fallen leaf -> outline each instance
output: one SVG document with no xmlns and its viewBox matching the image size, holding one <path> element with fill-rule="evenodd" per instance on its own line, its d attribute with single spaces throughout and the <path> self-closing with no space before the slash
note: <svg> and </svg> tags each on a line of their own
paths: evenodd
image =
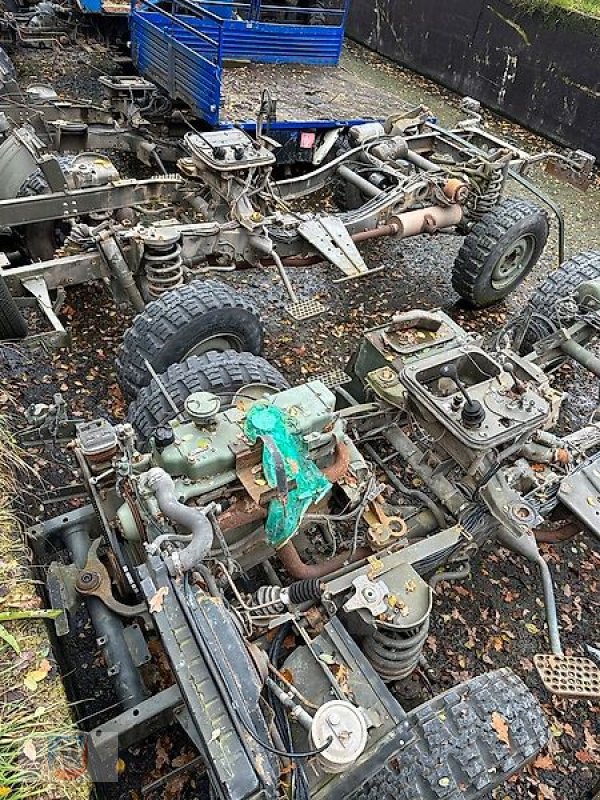
<svg viewBox="0 0 600 800">
<path fill-rule="evenodd" d="M 600 744 L 594 736 L 587 727 L 584 727 L 584 736 L 586 748 L 592 752 L 596 752 L 600 750 Z"/>
<path fill-rule="evenodd" d="M 587 764 L 595 763 L 599 760 L 596 755 L 587 750 L 580 750 L 575 753 L 575 757 L 580 763 Z"/>
<path fill-rule="evenodd" d="M 26 676 L 37 683 L 38 683 L 44 680 L 47 676 L 48 672 L 41 669 L 31 671 Z"/>
<path fill-rule="evenodd" d="M 18 655 L 20 652 L 20 647 L 16 639 L 4 626 L 0 625 L 0 639 L 4 640 Z"/>
<path fill-rule="evenodd" d="M 499 740 L 508 745 L 509 743 L 508 723 L 504 717 L 498 712 L 496 711 L 492 713 L 491 722 Z"/>
<path fill-rule="evenodd" d="M 556 795 L 553 789 L 544 783 L 537 784 L 537 800 L 556 800 Z"/>
<path fill-rule="evenodd" d="M 532 766 L 536 769 L 542 769 L 549 770 L 554 768 L 554 762 L 549 754 L 544 754 L 538 756 L 534 761 Z"/>
<path fill-rule="evenodd" d="M 28 739 L 24 744 L 22 750 L 23 753 L 30 761 L 35 762 L 37 759 L 37 752 L 34 744 L 32 740 Z"/>
<path fill-rule="evenodd" d="M 163 609 L 164 598 L 165 598 L 169 591 L 168 587 L 160 587 L 153 596 L 150 600 L 149 605 L 149 609 L 150 613 L 160 613 Z"/>
</svg>

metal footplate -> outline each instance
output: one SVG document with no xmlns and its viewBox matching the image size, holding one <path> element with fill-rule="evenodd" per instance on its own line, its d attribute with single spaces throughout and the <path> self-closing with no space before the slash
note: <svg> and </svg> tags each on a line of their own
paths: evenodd
<svg viewBox="0 0 600 800">
<path fill-rule="evenodd" d="M 554 695 L 579 698 L 600 698 L 600 668 L 590 659 L 583 657 L 547 654 L 535 654 L 534 662 L 545 688 Z"/>
<path fill-rule="evenodd" d="M 298 233 L 316 250 L 328 261 L 340 269 L 345 276 L 334 282 L 347 280 L 372 274 L 383 268 L 381 267 L 371 270 L 367 266 L 346 228 L 341 220 L 334 216 L 322 216 L 318 218 L 301 223 L 298 227 Z"/>
<path fill-rule="evenodd" d="M 315 380 L 322 382 L 327 388 L 333 388 L 350 383 L 353 379 L 345 371 L 338 367 L 318 374 L 310 379 Z"/>
<path fill-rule="evenodd" d="M 319 301 L 312 298 L 289 303 L 284 307 L 286 312 L 295 320 L 300 321 L 312 318 L 321 314 L 326 311 L 326 307 Z"/>
</svg>

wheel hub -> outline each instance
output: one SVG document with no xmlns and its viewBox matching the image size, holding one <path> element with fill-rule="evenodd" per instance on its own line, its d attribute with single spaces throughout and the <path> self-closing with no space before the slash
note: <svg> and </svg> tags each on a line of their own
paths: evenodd
<svg viewBox="0 0 600 800">
<path fill-rule="evenodd" d="M 494 289 L 501 290 L 513 284 L 522 273 L 526 270 L 530 263 L 535 249 L 535 241 L 532 236 L 527 235 L 512 243 L 499 260 L 493 272 L 491 281 Z"/>
</svg>

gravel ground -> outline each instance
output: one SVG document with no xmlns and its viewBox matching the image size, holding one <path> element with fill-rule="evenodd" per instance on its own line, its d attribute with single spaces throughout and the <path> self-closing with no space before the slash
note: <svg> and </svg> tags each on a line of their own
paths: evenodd
<svg viewBox="0 0 600 800">
<path fill-rule="evenodd" d="M 538 580 L 523 562 L 507 553 L 488 550 L 475 559 L 473 577 L 460 586 L 441 585 L 437 592 L 427 653 L 433 672 L 436 692 L 472 675 L 504 665 L 512 667 L 541 699 L 555 734 L 550 751 L 493 795 L 499 800 L 519 798 L 584 800 L 588 796 L 599 765 L 598 702 L 553 699 L 543 690 L 532 664 L 533 653 L 547 651 Z M 556 224 L 548 246 L 534 273 L 507 302 L 482 313 L 462 308 L 450 285 L 451 267 L 461 241 L 450 236 L 418 237 L 403 243 L 378 239 L 362 249 L 369 265 L 388 268 L 364 281 L 332 285 L 333 268 L 322 266 L 293 270 L 292 278 L 303 296 L 317 296 L 327 307 L 326 314 L 299 325 L 284 315 L 285 293 L 272 270 L 250 270 L 221 276 L 251 297 L 263 311 L 268 335 L 265 355 L 294 380 L 299 381 L 333 366 L 344 366 L 363 329 L 383 322 L 395 311 L 417 306 L 442 307 L 468 329 L 490 335 L 526 301 L 534 285 L 557 264 Z M 114 308 L 101 285 L 70 289 L 63 314 L 72 336 L 72 349 L 33 357 L 15 347 L 0 350 L 0 373 L 14 400 L 12 411 L 17 414 L 30 402 L 48 400 L 56 390 L 64 393 L 72 412 L 85 418 L 100 413 L 121 418 L 125 407 L 114 373 L 114 355 L 131 314 Z M 597 577 L 600 560 L 587 538 L 580 536 L 568 543 L 543 547 L 557 580 L 560 619 L 567 651 L 581 655 L 583 642 L 598 641 L 599 587 Z M 404 100 L 428 104 L 444 124 L 458 119 L 458 98 L 434 84 L 350 44 L 341 63 L 373 86 Z M 103 47 L 85 43 L 75 49 L 52 54 L 35 52 L 17 56 L 18 72 L 29 81 L 49 80 L 70 96 L 97 98 L 94 64 L 102 71 L 110 64 Z M 600 229 L 595 225 L 600 211 L 598 185 L 585 193 L 559 183 L 536 169 L 534 178 L 562 205 L 567 220 L 567 254 L 600 247 Z M 166 764 L 181 756 L 175 735 L 169 731 L 144 750 L 125 754 L 121 788 L 111 797 L 138 798 L 139 785 L 156 777 L 156 759 L 166 751 Z M 592 382 L 573 369 L 560 377 L 569 393 L 566 409 L 575 423 L 581 422 L 595 402 Z M 541 151 L 553 146 L 504 119 L 486 113 L 485 118 L 492 129 L 530 150 Z M 71 479 L 70 469 L 56 454 L 45 452 L 36 457 L 37 471 L 57 486 Z M 43 484 L 36 483 L 27 488 L 29 518 L 43 517 Z M 164 797 L 179 797 L 180 785 L 164 791 Z M 189 785 L 186 791 L 201 795 Z"/>
</svg>

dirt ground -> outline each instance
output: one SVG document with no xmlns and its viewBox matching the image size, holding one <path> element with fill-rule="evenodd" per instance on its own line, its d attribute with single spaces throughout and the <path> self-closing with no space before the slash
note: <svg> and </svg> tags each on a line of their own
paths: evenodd
<svg viewBox="0 0 600 800">
<path fill-rule="evenodd" d="M 474 560 L 472 577 L 460 585 L 441 584 L 437 589 L 427 652 L 436 693 L 478 673 L 508 665 L 527 682 L 543 705 L 553 730 L 552 746 L 531 767 L 494 793 L 496 800 L 533 798 L 537 800 L 585 800 L 598 776 L 600 757 L 598 702 L 557 699 L 545 693 L 533 665 L 533 654 L 548 651 L 539 581 L 526 564 L 503 551 L 488 549 Z M 252 297 L 263 313 L 267 331 L 266 357 L 296 382 L 335 366 L 343 367 L 363 330 L 386 320 L 395 311 L 417 306 L 443 308 L 468 329 L 490 335 L 525 303 L 536 282 L 556 266 L 556 224 L 549 244 L 534 273 L 507 302 L 481 313 L 462 308 L 450 285 L 451 267 L 461 241 L 450 236 L 420 237 L 401 243 L 386 239 L 369 243 L 362 251 L 370 267 L 385 265 L 387 269 L 361 282 L 332 285 L 333 270 L 326 265 L 294 270 L 291 277 L 303 297 L 317 297 L 328 307 L 325 315 L 298 325 L 284 314 L 285 295 L 277 276 L 271 270 L 251 270 L 219 276 Z M 115 309 L 102 285 L 70 289 L 62 316 L 72 335 L 72 348 L 34 356 L 16 345 L 0 349 L 0 376 L 11 399 L 2 403 L 17 419 L 28 403 L 48 401 L 54 392 L 62 392 L 72 413 L 87 419 L 99 414 L 121 419 L 126 409 L 114 373 L 115 354 L 131 313 Z M 543 547 L 556 579 L 560 622 L 567 652 L 583 656 L 583 644 L 599 642 L 600 590 L 598 579 L 600 555 L 582 534 L 568 543 Z M 103 47 L 85 41 L 76 48 L 54 54 L 17 54 L 16 61 L 21 77 L 28 82 L 51 80 L 60 91 L 80 97 L 97 97 L 96 75 L 111 63 Z M 458 98 L 430 82 L 350 45 L 344 55 L 342 66 L 357 73 L 376 93 L 379 88 L 404 100 L 428 104 L 444 124 L 458 118 Z M 600 210 L 600 192 L 597 185 L 585 194 L 535 171 L 535 177 L 566 210 L 568 255 L 586 249 L 600 249 L 600 228 L 595 224 Z M 172 731 L 145 747 L 123 755 L 122 783 L 112 798 L 140 798 L 139 786 L 157 778 L 156 759 L 172 767 L 181 756 L 181 745 Z M 43 504 L 46 490 L 72 481 L 72 471 L 59 452 L 45 451 L 32 456 L 41 479 L 23 487 L 28 523 L 44 518 L 53 510 Z M 580 424 L 595 406 L 597 393 L 577 369 L 561 375 L 569 394 L 566 411 L 573 424 Z M 504 119 L 486 114 L 490 127 L 531 150 L 541 151 L 553 146 Z M 203 796 L 202 786 L 184 785 L 187 778 L 150 795 L 156 797 Z M 82 651 L 80 672 L 86 672 L 96 656 L 88 645 Z M 80 690 L 94 695 L 94 681 L 81 679 Z"/>
</svg>

